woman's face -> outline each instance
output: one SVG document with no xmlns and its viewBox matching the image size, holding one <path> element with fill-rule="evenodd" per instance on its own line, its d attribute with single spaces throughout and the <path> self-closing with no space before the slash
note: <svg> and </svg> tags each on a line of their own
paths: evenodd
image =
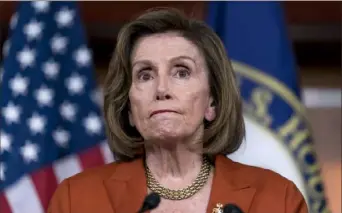
<svg viewBox="0 0 342 213">
<path fill-rule="evenodd" d="M 175 33 L 166 33 L 164 34 L 157 34 L 141 38 L 136 44 L 131 56 L 132 68 L 132 84 L 129 92 L 130 108 L 129 116 L 131 125 L 135 126 L 145 140 L 164 141 L 173 141 L 185 139 L 192 136 L 201 135 L 203 132 L 203 123 L 204 119 L 210 121 L 215 118 L 215 112 L 210 94 L 208 76 L 208 72 L 204 58 L 197 47 L 191 42 Z"/>
</svg>

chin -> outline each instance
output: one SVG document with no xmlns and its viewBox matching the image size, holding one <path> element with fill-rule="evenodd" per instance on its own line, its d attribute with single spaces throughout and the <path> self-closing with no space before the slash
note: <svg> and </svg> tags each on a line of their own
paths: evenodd
<svg viewBox="0 0 342 213">
<path fill-rule="evenodd" d="M 177 129 L 168 129 L 162 128 L 164 129 L 160 129 L 156 130 L 152 136 L 151 134 L 151 139 L 155 141 L 159 141 L 162 143 L 173 143 L 176 141 L 180 140 L 185 137 L 186 134 L 182 131 L 177 131 Z"/>
<path fill-rule="evenodd" d="M 180 134 L 178 134 L 174 132 L 162 132 L 158 134 L 157 134 L 154 136 L 155 140 L 165 141 L 172 140 L 176 140 L 182 138 L 182 135 Z"/>
</svg>

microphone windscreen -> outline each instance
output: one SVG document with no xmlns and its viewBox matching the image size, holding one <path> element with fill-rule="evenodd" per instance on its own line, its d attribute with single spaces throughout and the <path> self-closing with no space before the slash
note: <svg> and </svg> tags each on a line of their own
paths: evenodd
<svg viewBox="0 0 342 213">
<path fill-rule="evenodd" d="M 155 208 L 159 205 L 160 201 L 160 196 L 156 193 L 153 192 L 149 194 L 146 198 L 144 202 L 144 203 L 148 208 L 148 210 L 151 210 Z"/>
<path fill-rule="evenodd" d="M 243 211 L 237 206 L 233 204 L 228 204 L 224 206 L 223 211 L 225 213 L 243 213 Z"/>
</svg>

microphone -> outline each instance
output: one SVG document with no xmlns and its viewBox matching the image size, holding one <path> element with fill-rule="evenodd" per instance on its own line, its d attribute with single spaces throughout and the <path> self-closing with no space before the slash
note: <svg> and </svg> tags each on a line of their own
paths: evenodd
<svg viewBox="0 0 342 213">
<path fill-rule="evenodd" d="M 142 206 L 138 212 L 138 213 L 142 213 L 147 211 L 150 210 L 154 209 L 159 205 L 160 201 L 160 196 L 156 193 L 153 192 L 151 193 L 145 197 L 144 201 L 142 205 Z"/>
<path fill-rule="evenodd" d="M 237 205 L 233 204 L 226 204 L 223 209 L 223 213 L 243 213 L 243 212 Z"/>
</svg>

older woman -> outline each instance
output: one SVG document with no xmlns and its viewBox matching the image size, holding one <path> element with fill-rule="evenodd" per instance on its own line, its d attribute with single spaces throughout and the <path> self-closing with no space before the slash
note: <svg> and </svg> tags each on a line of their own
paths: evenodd
<svg viewBox="0 0 342 213">
<path fill-rule="evenodd" d="M 235 204 L 244 212 L 263 213 L 267 212 L 286 213 L 308 213 L 303 196 L 292 182 L 271 171 L 240 164 L 230 160 L 224 156 L 237 150 L 244 136 L 244 125 L 239 94 L 232 68 L 219 37 L 201 21 L 188 19 L 178 11 L 171 9 L 148 11 L 123 27 L 119 34 L 116 49 L 112 58 L 105 86 L 104 112 L 107 125 L 109 144 L 117 162 L 80 173 L 63 181 L 58 188 L 49 206 L 48 213 L 129 213 L 138 212 L 147 194 L 154 192 L 161 196 L 161 202 L 151 212 L 220 212 L 225 204 Z"/>
</svg>

